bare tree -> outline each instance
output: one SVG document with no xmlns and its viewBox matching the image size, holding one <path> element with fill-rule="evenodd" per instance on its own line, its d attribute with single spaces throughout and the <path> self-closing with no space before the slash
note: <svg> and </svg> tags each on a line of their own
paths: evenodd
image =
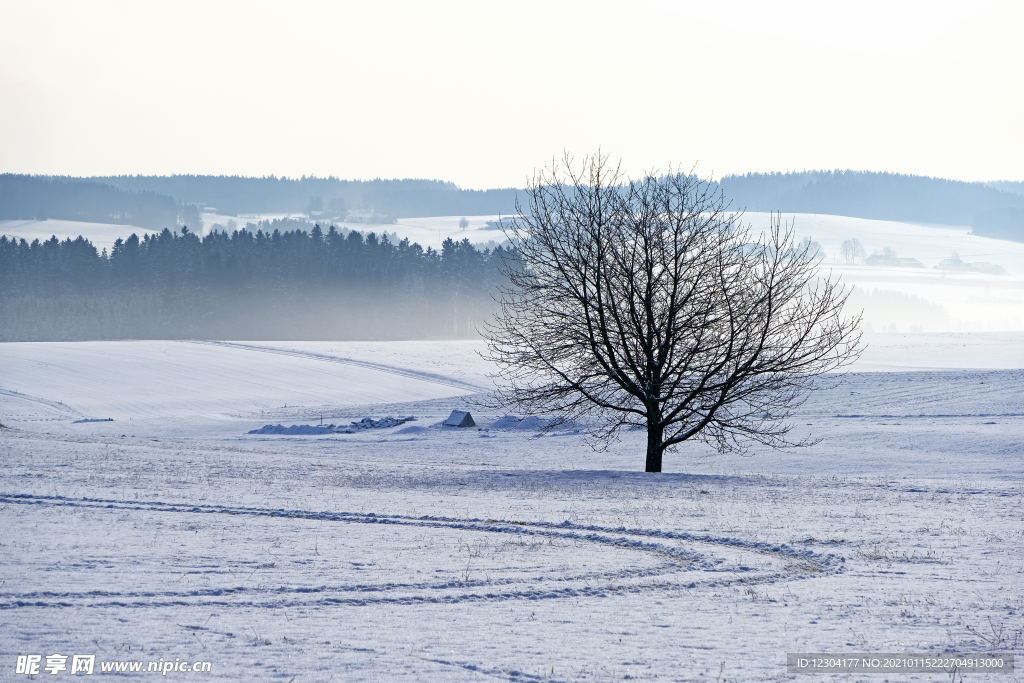
<svg viewBox="0 0 1024 683">
<path fill-rule="evenodd" d="M 484 331 L 491 358 L 498 362 L 504 389 L 496 394 L 493 406 L 556 416 L 563 421 L 587 419 L 598 446 L 606 446 L 624 428 L 647 429 L 646 472 L 661 472 L 664 451 L 689 439 L 700 439 L 723 451 L 742 450 L 750 441 L 779 447 L 809 444 L 788 439 L 788 418 L 822 374 L 849 364 L 859 353 L 858 319 L 841 316 L 846 293 L 837 283 L 816 277 L 819 260 L 795 246 L 793 236 L 776 218 L 767 234 L 757 241 L 708 183 L 686 174 L 649 175 L 629 182 L 599 154 L 576 170 L 567 155 L 564 173 L 556 165 L 536 175 L 526 190 L 527 202 L 506 234 L 515 246 L 506 268 L 511 285 L 502 290 L 499 315 Z"/>
<path fill-rule="evenodd" d="M 853 238 L 844 241 L 841 245 L 840 252 L 848 264 L 854 263 L 856 258 L 865 256 L 865 251 L 859 240 Z"/>
<path fill-rule="evenodd" d="M 459 229 L 463 231 L 469 227 L 469 221 L 465 217 L 461 217 L 458 223 Z"/>
</svg>

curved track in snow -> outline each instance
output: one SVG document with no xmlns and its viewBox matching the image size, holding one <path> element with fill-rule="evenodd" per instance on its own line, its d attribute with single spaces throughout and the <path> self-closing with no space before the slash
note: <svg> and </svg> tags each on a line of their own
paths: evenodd
<svg viewBox="0 0 1024 683">
<path fill-rule="evenodd" d="M 137 558 L 136 562 L 153 562 L 146 590 L 96 587 L 89 591 L 55 589 L 18 593 L 0 593 L 0 610 L 32 608 L 215 606 L 274 607 L 305 605 L 361 606 L 387 604 L 455 603 L 576 598 L 677 589 L 696 590 L 739 584 L 754 585 L 829 575 L 843 571 L 844 558 L 802 549 L 725 537 L 641 528 L 615 528 L 577 524 L 428 516 L 418 517 L 382 514 L 183 504 L 20 494 L 0 494 L 0 504 L 56 508 L 87 508 L 117 516 L 137 512 L 196 517 L 211 515 L 254 518 L 303 525 L 308 522 L 368 525 L 388 530 L 396 549 L 415 535 L 430 535 L 425 554 L 431 566 L 446 565 L 446 559 L 435 545 L 440 542 L 493 547 L 496 539 L 507 546 L 543 548 L 548 555 L 530 557 L 529 567 L 500 567 L 489 577 L 484 570 L 412 580 L 389 573 L 388 580 L 366 581 L 366 572 L 349 572 L 351 579 L 310 586 L 303 566 L 290 575 L 275 564 L 254 567 L 252 573 L 269 566 L 278 571 L 271 584 L 241 585 L 230 568 L 209 565 L 203 572 L 221 578 L 220 585 L 190 589 L 177 582 L 183 571 L 158 558 Z M 616 561 L 602 566 L 596 555 Z M 364 529 L 362 536 L 373 536 L 376 529 Z M 597 566 L 586 570 L 588 560 Z"/>
<path fill-rule="evenodd" d="M 63 403 L 14 391 L 0 389 L 0 396 L 5 396 L 34 403 L 54 410 L 59 413 L 74 416 L 82 416 L 82 413 Z"/>
<path fill-rule="evenodd" d="M 262 346 L 255 344 L 245 344 L 236 342 L 214 341 L 191 341 L 187 343 L 208 345 L 289 356 L 355 366 L 447 386 L 458 389 L 468 390 L 475 393 L 488 391 L 487 388 L 444 375 L 433 373 L 418 371 L 344 357 L 309 352 L 297 350 Z"/>
</svg>

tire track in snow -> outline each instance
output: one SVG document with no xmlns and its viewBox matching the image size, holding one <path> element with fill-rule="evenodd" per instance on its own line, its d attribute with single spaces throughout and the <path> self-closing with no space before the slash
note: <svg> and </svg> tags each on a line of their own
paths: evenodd
<svg viewBox="0 0 1024 683">
<path fill-rule="evenodd" d="M 1002 418 L 1015 417 L 1024 417 L 1024 413 L 945 413 L 941 414 L 837 414 L 834 418 L 841 419 L 929 419 L 954 418 L 987 418 L 998 417 Z"/>
<path fill-rule="evenodd" d="M 67 405 L 57 401 L 53 401 L 39 397 L 32 396 L 13 391 L 0 389 L 0 395 L 6 396 L 36 403 L 63 413 L 70 414 L 76 416 L 82 416 L 85 415 Z"/>
<path fill-rule="evenodd" d="M 259 352 L 276 354 L 361 367 L 373 370 L 443 385 L 476 393 L 488 392 L 488 388 L 446 376 L 432 373 L 410 370 L 382 364 L 342 357 L 296 350 L 261 346 L 234 342 L 214 341 L 188 341 L 187 343 L 210 345 Z"/>
<path fill-rule="evenodd" d="M 399 605 L 595 597 L 660 590 L 710 588 L 737 584 L 752 585 L 834 574 L 843 571 L 844 558 L 775 544 L 683 532 L 562 523 L 491 520 L 428 516 L 378 515 L 374 513 L 324 512 L 248 507 L 176 504 L 157 501 L 138 502 L 23 494 L 0 494 L 0 503 L 190 514 L 219 514 L 384 525 L 491 533 L 589 543 L 652 554 L 665 559 L 653 567 L 540 578 L 531 575 L 486 581 L 476 580 L 407 583 L 349 584 L 335 586 L 258 588 L 239 587 L 176 591 L 130 591 L 40 592 L 0 595 L 0 610 L 21 608 L 106 607 L 165 607 L 189 605 L 252 607 L 280 607 L 294 605 L 363 606 L 385 604 Z M 786 561 L 782 570 L 763 571 L 741 564 L 729 564 L 698 547 L 739 550 Z M 666 540 L 686 542 L 686 548 L 660 542 Z"/>
<path fill-rule="evenodd" d="M 868 418 L 881 417 L 901 417 L 946 418 L 988 416 L 1020 416 L 1024 411 L 1024 399 L 1019 389 L 1024 377 L 1024 370 L 948 370 L 944 371 L 914 371 L 871 373 L 850 373 L 844 376 L 840 385 L 828 390 L 812 394 L 803 412 L 807 415 L 845 417 L 857 415 Z"/>
<path fill-rule="evenodd" d="M 28 604 L 33 600 L 56 599 L 87 599 L 106 598 L 124 600 L 161 598 L 167 600 L 189 597 L 206 597 L 210 598 L 251 595 L 255 596 L 291 594 L 304 595 L 310 594 L 396 592 L 401 590 L 438 591 L 492 586 L 496 587 L 522 584 L 523 580 L 519 578 L 483 580 L 479 579 L 451 581 L 406 583 L 396 581 L 382 584 L 351 584 L 270 588 L 239 586 L 224 588 L 197 589 L 188 591 L 126 591 L 96 590 L 75 592 L 69 591 L 34 591 L 17 595 L 19 600 Z M 679 571 L 680 563 L 668 562 L 649 568 L 629 569 L 613 572 L 591 572 L 572 576 L 548 577 L 542 580 L 555 584 L 578 581 L 594 582 L 616 578 L 649 578 Z M 16 595 L 0 593 L 9 597 Z M 206 573 L 214 573 L 208 569 Z"/>
</svg>

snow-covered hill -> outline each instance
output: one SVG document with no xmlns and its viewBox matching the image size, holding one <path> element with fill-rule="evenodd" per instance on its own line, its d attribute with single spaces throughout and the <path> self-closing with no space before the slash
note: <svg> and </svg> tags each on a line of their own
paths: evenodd
<svg viewBox="0 0 1024 683">
<path fill-rule="evenodd" d="M 75 425 L 72 430 L 88 426 L 89 433 L 120 434 L 131 426 L 151 433 L 187 435 L 212 422 L 236 431 L 238 418 L 258 421 L 263 416 L 308 420 L 324 415 L 329 418 L 340 409 L 357 405 L 395 404 L 459 396 L 479 391 L 480 374 L 447 372 L 444 366 L 431 373 L 432 364 L 416 362 L 420 356 L 438 355 L 439 344 L 410 342 L 394 343 L 391 353 L 375 354 L 370 347 L 355 345 L 347 355 L 336 354 L 337 344 L 311 350 L 305 345 L 292 346 L 193 342 L 144 341 L 140 342 L 22 343 L 0 344 L 0 422 L 24 421 L 57 427 L 81 418 L 113 418 L 115 422 Z M 476 359 L 471 342 L 444 342 L 449 352 Z"/>
</svg>

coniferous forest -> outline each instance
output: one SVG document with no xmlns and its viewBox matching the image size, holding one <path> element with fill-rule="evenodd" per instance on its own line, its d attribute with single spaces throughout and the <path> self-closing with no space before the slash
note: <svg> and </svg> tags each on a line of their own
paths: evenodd
<svg viewBox="0 0 1024 683">
<path fill-rule="evenodd" d="M 502 249 L 479 251 L 468 242 L 447 240 L 440 251 L 353 231 L 345 233 L 334 228 L 284 231 L 264 222 L 256 231 L 213 232 L 201 238 L 187 228 L 117 241 L 111 253 L 99 253 L 88 240 L 17 241 L 0 237 L 0 341 L 55 341 L 113 339 L 179 339 L 350 340 L 470 337 L 493 309 L 492 293 L 503 280 L 502 265 L 510 253 Z"/>
<path fill-rule="evenodd" d="M 155 229 L 182 224 L 196 224 L 200 218 L 198 207 L 192 204 L 182 203 L 167 195 L 151 191 L 124 190 L 104 183 L 74 178 L 56 178 L 10 174 L 0 174 L 0 220 L 15 219 L 60 219 L 87 222 L 125 224 Z"/>
</svg>

